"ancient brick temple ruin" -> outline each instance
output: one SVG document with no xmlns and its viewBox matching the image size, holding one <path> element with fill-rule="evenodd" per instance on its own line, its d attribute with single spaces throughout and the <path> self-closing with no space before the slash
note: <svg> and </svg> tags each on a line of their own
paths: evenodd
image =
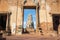
<svg viewBox="0 0 60 40">
<path fill-rule="evenodd" d="M 35 9 L 36 11 L 36 33 L 41 34 L 41 33 L 45 35 L 48 34 L 60 34 L 60 0 L 0 0 L 0 30 L 5 30 L 7 32 L 11 32 L 11 35 L 19 35 L 23 34 L 23 30 L 24 18 L 24 9 Z"/>
</svg>

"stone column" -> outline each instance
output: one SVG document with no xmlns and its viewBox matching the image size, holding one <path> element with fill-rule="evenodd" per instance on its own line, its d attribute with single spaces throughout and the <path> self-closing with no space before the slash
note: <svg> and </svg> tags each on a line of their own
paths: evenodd
<svg viewBox="0 0 60 40">
<path fill-rule="evenodd" d="M 36 31 L 38 34 L 39 30 L 39 13 L 38 6 L 36 6 Z"/>
<path fill-rule="evenodd" d="M 23 3 L 21 6 L 22 18 L 22 20 L 21 25 L 22 23 L 21 27 L 22 25 L 22 32 L 23 34 L 23 30 L 24 18 L 24 12 Z"/>
<path fill-rule="evenodd" d="M 6 27 L 6 31 L 8 34 L 6 35 L 10 35 L 11 31 L 10 26 L 10 15 L 11 14 L 7 13 L 7 22 Z"/>
<path fill-rule="evenodd" d="M 21 5 L 22 15 L 22 23 L 21 21 L 22 25 L 21 24 L 22 27 L 22 32 L 23 34 L 23 30 L 24 18 L 24 11 L 23 4 Z"/>
<path fill-rule="evenodd" d="M 6 26 L 6 31 L 8 31 L 8 15 L 7 13 L 7 17 Z"/>
</svg>

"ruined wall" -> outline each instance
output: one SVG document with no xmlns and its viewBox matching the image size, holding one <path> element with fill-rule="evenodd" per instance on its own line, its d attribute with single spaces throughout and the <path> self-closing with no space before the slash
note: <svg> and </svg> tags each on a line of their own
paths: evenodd
<svg viewBox="0 0 60 40">
<path fill-rule="evenodd" d="M 12 29 L 14 25 L 15 27 L 21 25 L 22 25 L 22 12 L 21 8 L 22 10 L 21 5 L 21 0 L 20 1 L 18 0 L 19 1 L 15 0 L 1 0 L 0 3 L 0 14 L 2 12 L 3 13 L 7 13 L 11 12 L 10 21 L 11 33 L 12 31 L 14 35 L 15 33 L 13 31 L 13 29 Z"/>
<path fill-rule="evenodd" d="M 17 0 L 1 0 L 0 3 L 0 12 L 7 12 L 7 11 L 12 13 L 10 19 L 10 25 L 12 29 L 13 25 L 15 25 L 16 26 L 17 24 L 17 28 L 18 30 L 18 26 L 21 25 L 22 25 L 23 21 L 23 7 L 26 6 L 36 6 L 36 3 L 32 0 L 27 0 L 27 2 L 26 3 L 22 3 L 25 1 L 21 0 L 18 0 L 18 3 Z M 53 26 L 53 23 L 52 14 L 60 14 L 60 0 L 59 0 L 56 2 L 52 0 L 46 0 L 45 2 L 41 2 L 41 0 L 38 0 L 39 4 L 38 7 L 39 5 L 39 14 L 40 26 L 42 29 L 42 30 L 47 32 L 48 30 L 52 30 Z"/>
<path fill-rule="evenodd" d="M 59 6 L 58 10 L 60 14 L 60 0 L 58 2 L 58 8 Z"/>
<path fill-rule="evenodd" d="M 8 5 L 7 1 L 3 0 L 1 0 L 0 3 L 0 12 L 2 12 L 5 11 L 3 12 L 8 11 Z"/>
<path fill-rule="evenodd" d="M 53 31 L 53 22 L 52 15 L 55 14 L 60 14 L 60 0 L 55 1 L 51 0 L 50 2 L 50 0 L 46 0 L 45 3 L 43 0 L 43 2 L 40 0 L 40 4 L 39 2 L 40 6 L 39 14 L 40 16 L 40 27 L 41 27 L 43 32 L 49 32 L 50 34 L 50 31 Z M 41 2 L 42 2 L 42 3 L 41 4 Z"/>
<path fill-rule="evenodd" d="M 13 0 L 9 1 L 10 2 L 9 5 L 9 11 L 11 11 L 12 12 L 11 17 L 10 21 L 11 20 L 10 22 L 12 31 L 14 30 L 12 28 L 15 24 L 15 30 L 17 34 L 18 32 L 18 26 L 19 28 L 21 24 L 22 27 L 22 20 L 23 22 L 22 18 L 23 20 L 22 15 L 22 10 L 21 5 L 21 1 L 17 0 L 19 1 L 15 0 L 11 1 Z M 22 30 L 21 29 L 21 31 L 22 31 Z M 15 34 L 15 33 L 14 32 L 14 34 Z"/>
</svg>

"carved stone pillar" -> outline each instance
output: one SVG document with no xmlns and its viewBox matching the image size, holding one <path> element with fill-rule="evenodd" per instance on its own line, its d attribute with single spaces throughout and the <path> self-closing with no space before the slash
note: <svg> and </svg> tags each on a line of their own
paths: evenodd
<svg viewBox="0 0 60 40">
<path fill-rule="evenodd" d="M 7 22 L 6 31 L 8 34 L 8 36 L 11 32 L 10 25 L 10 13 L 7 13 Z"/>
<path fill-rule="evenodd" d="M 36 6 L 36 31 L 38 34 L 39 30 L 39 13 L 38 6 Z"/>
<path fill-rule="evenodd" d="M 21 5 L 22 15 L 22 23 L 21 21 L 22 25 L 21 24 L 22 27 L 22 32 L 23 34 L 23 30 L 24 18 L 24 10 L 23 5 L 25 4 Z"/>
<path fill-rule="evenodd" d="M 6 31 L 8 31 L 8 15 L 7 13 L 7 17 L 6 26 Z"/>
</svg>

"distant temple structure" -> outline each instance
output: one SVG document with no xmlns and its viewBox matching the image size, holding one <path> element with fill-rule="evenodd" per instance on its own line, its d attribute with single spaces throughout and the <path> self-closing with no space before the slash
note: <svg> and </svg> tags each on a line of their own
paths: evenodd
<svg viewBox="0 0 60 40">
<path fill-rule="evenodd" d="M 19 35 L 23 34 L 23 30 L 24 18 L 24 9 L 35 9 L 36 11 L 36 34 L 41 34 L 42 33 L 44 35 L 51 35 L 56 34 L 54 35 L 59 34 L 60 34 L 60 30 L 59 32 L 60 28 L 59 26 L 60 24 L 59 20 L 60 22 L 60 0 L 0 0 L 0 29 L 1 27 L 0 31 L 6 31 L 8 34 L 11 33 L 11 35 Z M 4 26 L 3 27 L 3 25 L 4 25 Z"/>
<path fill-rule="evenodd" d="M 33 31 L 34 33 L 34 25 L 33 18 L 31 14 L 29 14 L 28 17 L 27 21 L 26 26 L 27 31 L 29 32 Z"/>
<path fill-rule="evenodd" d="M 28 17 L 26 27 L 30 28 L 34 28 L 33 18 L 31 14 L 29 14 Z"/>
</svg>

